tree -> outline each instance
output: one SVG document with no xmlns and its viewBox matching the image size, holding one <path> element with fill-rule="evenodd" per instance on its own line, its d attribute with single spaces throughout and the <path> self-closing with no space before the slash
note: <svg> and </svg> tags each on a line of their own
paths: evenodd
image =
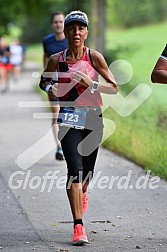
<svg viewBox="0 0 167 252">
<path fill-rule="evenodd" d="M 0 36 L 2 36 L 7 33 L 8 33 L 8 24 L 12 23 L 16 22 L 15 23 L 22 19 L 22 14 L 24 10 L 24 6 L 22 2 L 18 0 L 13 1 L 9 0 L 0 0 Z"/>
<path fill-rule="evenodd" d="M 106 20 L 105 18 L 106 16 L 106 0 L 92 0 L 92 20 L 91 31 L 91 35 L 92 47 L 103 54 L 104 53 L 105 41 Z"/>
</svg>

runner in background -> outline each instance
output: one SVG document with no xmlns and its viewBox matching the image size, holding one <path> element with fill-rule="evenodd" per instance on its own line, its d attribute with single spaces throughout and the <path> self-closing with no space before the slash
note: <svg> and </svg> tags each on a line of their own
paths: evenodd
<svg viewBox="0 0 167 252">
<path fill-rule="evenodd" d="M 13 79 L 15 82 L 19 82 L 20 75 L 21 73 L 21 69 L 23 61 L 23 49 L 18 39 L 14 39 L 16 40 L 13 40 L 10 46 L 10 60 L 9 60 L 11 65 L 13 66 L 12 71 L 13 69 Z"/>
<path fill-rule="evenodd" d="M 158 83 L 167 84 L 167 44 L 166 46 L 158 59 L 153 70 L 151 75 L 151 79 L 153 83 Z"/>
<path fill-rule="evenodd" d="M 8 91 L 9 87 L 9 72 L 11 71 L 12 67 L 12 66 L 9 61 L 10 55 L 10 50 L 5 38 L 1 37 L 0 40 L 0 89 L 1 93 L 4 93 Z"/>
<path fill-rule="evenodd" d="M 51 17 L 51 22 L 52 28 L 54 32 L 53 34 L 50 34 L 44 37 L 43 42 L 43 52 L 44 50 L 43 58 L 43 62 L 44 68 L 46 67 L 50 56 L 53 54 L 57 53 L 64 50 L 68 47 L 68 43 L 66 37 L 65 39 L 64 30 L 64 20 L 65 16 L 63 12 L 59 11 L 54 13 L 53 13 Z M 58 98 L 50 98 L 48 97 L 51 103 L 51 107 L 53 114 L 53 129 L 56 142 L 57 146 L 55 157 L 58 160 L 64 160 L 63 154 L 62 150 L 61 145 L 57 137 L 58 131 L 58 129 L 55 116 L 59 113 L 59 109 Z M 56 78 L 56 74 L 55 77 L 55 81 L 57 81 Z"/>
</svg>

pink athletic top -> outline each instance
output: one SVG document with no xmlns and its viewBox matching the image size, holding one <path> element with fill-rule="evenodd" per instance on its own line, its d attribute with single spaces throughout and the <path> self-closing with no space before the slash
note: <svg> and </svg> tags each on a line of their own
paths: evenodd
<svg viewBox="0 0 167 252">
<path fill-rule="evenodd" d="M 93 68 L 89 55 L 89 48 L 85 47 L 84 48 L 84 54 L 81 60 L 80 60 L 76 63 L 68 63 L 66 62 L 66 58 L 67 48 L 66 50 L 61 52 L 59 59 L 58 75 L 59 91 L 58 96 L 60 101 L 67 101 L 69 100 L 68 96 L 70 91 L 74 85 L 76 89 L 79 96 L 75 101 L 75 106 L 101 106 L 103 105 L 102 100 L 100 93 L 101 92 L 95 91 L 92 95 L 89 88 L 83 86 L 78 83 L 74 82 L 72 76 L 74 71 L 81 71 L 84 73 L 88 74 L 91 78 L 92 80 L 97 81 L 98 81 L 98 77 L 99 73 Z M 61 67 L 59 66 L 63 66 L 63 61 L 65 66 L 66 67 Z"/>
</svg>

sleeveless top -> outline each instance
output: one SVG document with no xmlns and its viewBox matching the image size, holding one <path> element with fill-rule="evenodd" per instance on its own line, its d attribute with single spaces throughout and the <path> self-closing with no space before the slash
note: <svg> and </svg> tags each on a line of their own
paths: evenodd
<svg viewBox="0 0 167 252">
<path fill-rule="evenodd" d="M 103 105 L 102 100 L 100 93 L 100 92 L 96 91 L 92 94 L 89 88 L 85 87 L 78 83 L 74 82 L 72 76 L 73 72 L 80 71 L 90 76 L 93 81 L 98 81 L 98 77 L 99 73 L 95 70 L 92 64 L 91 60 L 89 56 L 89 52 L 90 48 L 84 47 L 84 52 L 83 56 L 78 62 L 74 63 L 67 63 L 66 61 L 66 57 L 67 49 L 61 52 L 59 59 L 58 66 L 58 82 L 59 84 L 58 89 L 58 93 L 59 101 L 70 101 L 69 95 L 71 91 L 70 90 L 77 94 L 73 100 L 75 106 L 97 106 L 99 107 Z"/>
</svg>

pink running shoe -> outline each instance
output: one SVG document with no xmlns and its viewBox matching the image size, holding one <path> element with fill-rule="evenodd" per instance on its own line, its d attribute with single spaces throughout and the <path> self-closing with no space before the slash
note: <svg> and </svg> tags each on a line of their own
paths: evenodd
<svg viewBox="0 0 167 252">
<path fill-rule="evenodd" d="M 85 231 L 85 228 L 80 224 L 77 224 L 74 229 L 73 244 L 74 245 L 83 245 L 89 242 L 88 241 Z"/>
<path fill-rule="evenodd" d="M 82 205 L 82 214 L 84 214 L 88 206 L 88 188 L 84 194 L 83 192 Z"/>
</svg>

